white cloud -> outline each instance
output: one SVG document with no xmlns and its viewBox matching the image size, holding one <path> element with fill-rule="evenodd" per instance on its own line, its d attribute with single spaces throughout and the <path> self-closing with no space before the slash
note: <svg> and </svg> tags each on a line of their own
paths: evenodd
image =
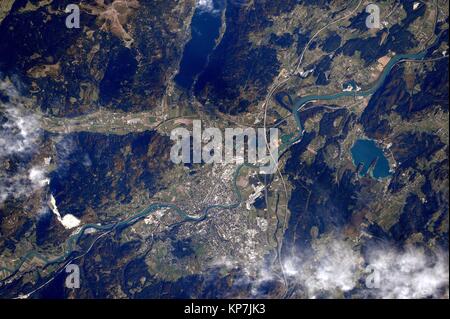
<svg viewBox="0 0 450 319">
<path fill-rule="evenodd" d="M 219 9 L 215 9 L 214 2 L 213 0 L 197 0 L 197 5 L 196 3 L 197 8 L 201 10 L 201 11 L 208 12 L 214 14 L 216 14 L 220 12 L 220 10 Z"/>
<path fill-rule="evenodd" d="M 42 167 L 33 167 L 28 171 L 29 176 L 29 180 L 31 181 L 33 188 L 41 188 L 50 183 L 50 181 L 46 176 L 46 170 Z"/>
<path fill-rule="evenodd" d="M 314 245 L 313 252 L 300 254 L 284 260 L 283 265 L 284 271 L 289 282 L 294 282 L 300 285 L 309 298 L 315 298 L 318 293 L 323 292 L 344 292 L 354 289 L 357 283 L 359 274 L 359 270 L 362 266 L 363 260 L 357 251 L 353 250 L 352 246 L 348 242 L 341 240 L 333 240 L 328 242 L 322 242 Z"/>
<path fill-rule="evenodd" d="M 0 106 L 1 113 L 6 120 L 6 122 L 0 125 L 0 157 L 26 152 L 32 150 L 40 134 L 40 124 L 37 117 L 26 112 L 26 111 L 22 104 L 2 103 Z"/>
<path fill-rule="evenodd" d="M 213 11 L 214 9 L 214 5 L 213 0 L 197 0 L 197 7 L 203 10 L 208 11 Z"/>
<path fill-rule="evenodd" d="M 361 266 L 362 260 L 358 253 L 354 251 L 349 243 L 341 240 L 337 240 L 330 243 L 317 245 L 314 258 L 308 258 L 305 260 L 300 260 L 301 266 L 296 276 L 300 281 L 304 283 L 309 295 L 312 296 L 321 291 L 348 291 L 354 288 L 357 280 L 357 271 Z"/>
<path fill-rule="evenodd" d="M 230 270 L 237 267 L 239 265 L 233 260 L 225 256 L 220 256 L 220 257 L 212 261 L 209 265 L 209 267 L 226 268 L 224 269 Z"/>
<path fill-rule="evenodd" d="M 18 170 L 11 174 L 0 170 L 0 204 L 4 202 L 8 197 L 17 198 L 24 196 L 28 196 L 34 192 L 48 185 L 50 181 L 47 177 L 47 171 L 42 167 L 38 166 L 34 166 L 29 169 L 23 167 L 19 167 Z"/>
<path fill-rule="evenodd" d="M 12 154 L 21 153 L 30 150 L 38 138 L 40 133 L 40 125 L 37 117 L 31 114 L 27 113 L 23 104 L 24 100 L 20 96 L 10 81 L 0 80 L 0 92 L 10 100 L 4 103 L 0 101 L 0 114 L 4 119 L 0 125 L 0 157 L 8 156 Z"/>
<path fill-rule="evenodd" d="M 39 147 L 38 143 L 41 132 L 41 125 L 38 117 L 28 112 L 24 105 L 25 100 L 19 94 L 11 82 L 7 80 L 0 80 L 0 91 L 2 95 L 7 97 L 7 102 L 0 102 L 0 115 L 2 119 L 0 123 L 0 158 L 1 162 L 0 171 L 0 203 L 2 203 L 9 197 L 17 198 L 28 194 L 47 185 L 50 182 L 46 176 L 47 172 L 44 164 L 32 166 L 24 156 L 34 152 Z M 14 155 L 18 156 L 9 162 L 7 159 Z M 9 167 L 13 165 L 16 167 Z"/>
<path fill-rule="evenodd" d="M 326 296 L 331 298 L 342 297 L 344 292 L 351 292 L 356 298 L 390 298 L 399 299 L 406 298 L 411 299 L 432 297 L 433 298 L 448 298 L 449 276 L 448 254 L 440 250 L 434 253 L 427 254 L 424 249 L 409 247 L 402 249 L 395 249 L 391 246 L 385 246 L 371 247 L 364 257 L 359 248 L 350 242 L 339 238 L 334 238 L 313 243 L 312 251 L 305 253 L 299 253 L 283 261 L 284 274 L 291 287 L 297 287 L 294 297 L 315 298 Z M 256 275 L 248 275 L 244 268 L 252 267 L 256 265 L 241 265 L 244 275 L 238 282 L 249 284 L 252 297 L 258 297 L 263 284 L 269 281 L 275 281 L 283 286 L 283 275 L 279 269 L 272 269 L 260 264 Z M 379 280 L 374 288 L 365 284 L 370 274 L 367 270 L 367 264 L 376 270 Z M 238 265 L 235 261 L 232 265 Z"/>
<path fill-rule="evenodd" d="M 10 81 L 6 80 L 0 80 L 0 92 L 7 97 L 7 102 L 0 102 L 0 114 L 3 118 L 0 125 L 0 160 L 2 160 L 0 168 L 0 205 L 8 198 L 17 198 L 30 195 L 50 184 L 48 173 L 49 166 L 53 157 L 44 157 L 41 163 L 36 164 L 36 154 L 42 155 L 39 142 L 42 132 L 39 117 L 27 111 L 24 105 L 25 99 L 20 96 Z M 54 197 L 50 193 L 50 205 L 59 222 L 67 229 L 71 229 L 79 226 L 80 220 L 71 214 L 67 214 L 62 217 L 59 212 Z M 73 150 L 73 142 L 70 138 L 56 137 L 55 142 L 59 140 L 57 159 L 58 165 L 65 165 L 67 158 Z M 87 166 L 90 160 L 88 158 L 84 161 Z M 42 214 L 43 211 L 38 212 L 38 215 Z M 11 165 L 15 166 L 11 169 Z"/>
<path fill-rule="evenodd" d="M 403 252 L 393 248 L 376 249 L 369 254 L 368 262 L 372 265 L 375 270 L 379 272 L 380 280 L 376 294 L 380 298 L 396 298 L 403 299 L 432 297 L 437 298 L 442 294 L 442 288 L 445 288 L 448 297 L 449 272 L 448 255 L 440 250 L 434 257 L 428 256 L 422 248 L 407 247 Z"/>
</svg>

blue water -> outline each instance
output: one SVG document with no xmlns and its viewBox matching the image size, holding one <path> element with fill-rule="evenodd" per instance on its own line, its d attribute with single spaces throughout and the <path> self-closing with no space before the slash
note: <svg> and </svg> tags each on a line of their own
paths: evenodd
<svg viewBox="0 0 450 319">
<path fill-rule="evenodd" d="M 345 91 L 327 95 L 309 95 L 297 98 L 294 103 L 294 106 L 292 110 L 293 115 L 298 127 L 300 132 L 294 140 L 300 140 L 302 135 L 302 126 L 299 114 L 299 110 L 306 104 L 310 102 L 320 100 L 327 101 L 339 99 L 344 97 L 363 96 L 369 96 L 378 90 L 382 85 L 389 74 L 392 68 L 399 62 L 403 60 L 408 59 L 420 60 L 424 58 L 426 54 L 426 51 L 421 51 L 423 52 L 408 54 L 400 54 L 395 56 L 390 60 L 381 74 L 378 79 L 372 87 L 365 90 L 357 91 Z"/>
<path fill-rule="evenodd" d="M 356 82 L 357 81 L 351 80 L 349 81 L 344 82 L 342 87 L 344 88 L 342 89 L 348 89 L 346 88 L 351 87 L 354 92 L 356 90 L 358 86 Z"/>
<path fill-rule="evenodd" d="M 388 161 L 381 148 L 372 140 L 358 139 L 355 143 L 351 149 L 351 153 L 353 160 L 354 164 L 358 167 L 359 164 L 362 164 L 362 168 L 360 170 L 360 175 L 363 176 L 367 174 L 371 165 L 372 165 L 376 159 L 376 163 L 372 171 L 372 176 L 377 179 L 386 177 L 390 175 L 390 170 Z"/>
<path fill-rule="evenodd" d="M 191 88 L 197 77 L 207 64 L 208 58 L 215 46 L 217 40 L 220 34 L 221 22 L 221 15 L 217 12 L 211 12 L 200 9 L 196 9 L 191 24 L 191 40 L 186 45 L 184 50 L 179 72 L 175 77 L 176 84 L 188 90 Z"/>
</svg>

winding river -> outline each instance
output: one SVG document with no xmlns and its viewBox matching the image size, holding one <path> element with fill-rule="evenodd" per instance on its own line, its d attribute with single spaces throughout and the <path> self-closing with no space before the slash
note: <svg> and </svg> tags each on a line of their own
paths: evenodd
<svg viewBox="0 0 450 319">
<path fill-rule="evenodd" d="M 50 259 L 35 250 L 30 251 L 17 261 L 13 269 L 1 268 L 0 269 L 10 274 L 0 282 L 0 288 L 4 282 L 9 280 L 21 269 L 25 262 L 35 258 L 42 260 L 44 268 L 50 265 L 65 262 L 73 253 L 77 252 L 77 245 L 84 236 L 88 230 L 95 230 L 105 232 L 109 232 L 126 228 L 134 224 L 158 210 L 166 208 L 174 210 L 183 220 L 183 222 L 193 221 L 194 222 L 204 220 L 212 209 L 233 209 L 239 207 L 242 202 L 242 195 L 236 183 L 241 171 L 242 167 L 247 166 L 257 168 L 258 166 L 247 164 L 243 164 L 238 166 L 234 173 L 233 180 L 233 191 L 238 200 L 232 204 L 218 205 L 212 205 L 205 208 L 199 217 L 189 215 L 176 205 L 169 203 L 153 203 L 143 210 L 136 213 L 132 216 L 122 221 L 105 225 L 91 224 L 87 224 L 81 227 L 78 232 L 69 237 L 66 242 L 64 252 L 60 257 Z M 370 89 L 363 91 L 345 91 L 328 95 L 310 95 L 299 98 L 294 102 L 294 106 L 292 112 L 298 127 L 298 136 L 286 142 L 281 146 L 286 148 L 300 141 L 302 136 L 302 126 L 299 115 L 299 111 L 306 103 L 316 101 L 322 100 L 326 101 L 339 99 L 344 97 L 365 96 L 369 96 L 379 89 L 387 77 L 394 66 L 398 63 L 405 60 L 421 60 L 426 56 L 426 51 L 414 54 L 402 54 L 394 56 L 385 67 L 380 76 Z M 89 252 L 89 248 L 84 254 Z"/>
<path fill-rule="evenodd" d="M 290 143 L 298 142 L 301 138 L 302 132 L 302 126 L 299 114 L 300 109 L 306 104 L 310 102 L 317 101 L 327 101 L 334 100 L 346 97 L 356 97 L 360 96 L 364 97 L 372 94 L 378 90 L 383 84 L 392 69 L 396 64 L 405 60 L 421 60 L 426 56 L 427 51 L 426 50 L 419 53 L 406 54 L 402 54 L 396 55 L 389 61 L 380 75 L 378 79 L 371 88 L 363 91 L 344 91 L 332 94 L 326 95 L 310 95 L 298 98 L 295 102 L 292 110 L 295 120 L 300 131 L 299 137 Z"/>
</svg>

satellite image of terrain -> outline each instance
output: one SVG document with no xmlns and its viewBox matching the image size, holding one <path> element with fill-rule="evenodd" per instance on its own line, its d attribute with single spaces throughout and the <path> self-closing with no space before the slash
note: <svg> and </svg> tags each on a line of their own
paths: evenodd
<svg viewBox="0 0 450 319">
<path fill-rule="evenodd" d="M 107 0 L 0 0 L 0 299 L 26 298 L 37 299 L 396 299 L 449 299 L 449 0 Z M 189 131 L 180 150 L 176 134 Z M 227 158 L 227 133 L 231 132 L 231 157 Z M 258 145 L 257 161 L 250 153 Z M 214 141 L 217 148 L 204 150 Z M 257 144 L 250 133 L 258 132 Z"/>
</svg>

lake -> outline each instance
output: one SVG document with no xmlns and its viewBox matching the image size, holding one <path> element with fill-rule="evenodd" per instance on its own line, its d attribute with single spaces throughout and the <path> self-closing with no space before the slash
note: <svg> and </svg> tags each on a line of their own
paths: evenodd
<svg viewBox="0 0 450 319">
<path fill-rule="evenodd" d="M 351 153 L 355 166 L 360 167 L 359 174 L 364 177 L 370 170 L 372 177 L 378 179 L 388 177 L 390 173 L 389 163 L 381 148 L 372 140 L 358 139 L 354 144 L 351 149 Z"/>
<path fill-rule="evenodd" d="M 187 90 L 191 88 L 197 77 L 206 66 L 208 59 L 216 44 L 216 41 L 220 34 L 220 30 L 222 23 L 220 12 L 214 10 L 212 11 L 206 11 L 201 8 L 197 8 L 194 14 L 191 25 L 191 40 L 186 44 L 182 58 L 179 72 L 174 79 L 177 84 Z"/>
</svg>

